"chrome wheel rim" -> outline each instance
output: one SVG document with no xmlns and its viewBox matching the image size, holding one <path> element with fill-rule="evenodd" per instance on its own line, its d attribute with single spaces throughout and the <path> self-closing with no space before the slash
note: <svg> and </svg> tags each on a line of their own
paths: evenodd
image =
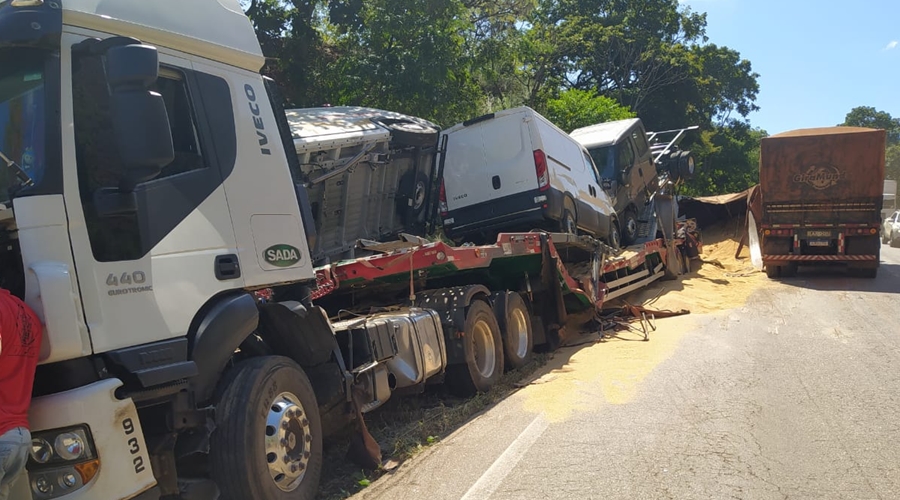
<svg viewBox="0 0 900 500">
<path fill-rule="evenodd" d="M 496 362 L 495 357 L 495 348 L 494 339 L 490 327 L 486 321 L 480 320 L 476 322 L 473 331 L 473 343 L 476 369 L 482 377 L 489 378 L 494 374 Z"/>
<path fill-rule="evenodd" d="M 265 429 L 265 457 L 271 477 L 279 489 L 286 492 L 294 491 L 299 487 L 305 476 L 311 454 L 312 437 L 309 421 L 297 396 L 288 392 L 283 392 L 277 396 L 269 407 Z"/>
<path fill-rule="evenodd" d="M 527 319 L 524 312 L 521 309 L 515 308 L 512 313 L 512 321 L 509 327 L 514 328 L 513 332 L 516 348 L 516 356 L 520 359 L 524 359 L 528 353 L 528 329 Z"/>
</svg>

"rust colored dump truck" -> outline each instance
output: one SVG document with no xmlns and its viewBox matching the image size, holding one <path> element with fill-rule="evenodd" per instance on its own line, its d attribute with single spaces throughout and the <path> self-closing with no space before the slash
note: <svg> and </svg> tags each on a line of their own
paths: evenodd
<svg viewBox="0 0 900 500">
<path fill-rule="evenodd" d="M 886 134 L 884 130 L 850 127 L 832 127 L 791 131 L 764 138 L 761 143 L 760 178 L 762 213 L 760 226 L 763 263 L 770 278 L 794 276 L 799 265 L 831 263 L 847 266 L 849 273 L 873 279 L 877 274 L 880 256 L 879 227 L 881 216 Z"/>
</svg>

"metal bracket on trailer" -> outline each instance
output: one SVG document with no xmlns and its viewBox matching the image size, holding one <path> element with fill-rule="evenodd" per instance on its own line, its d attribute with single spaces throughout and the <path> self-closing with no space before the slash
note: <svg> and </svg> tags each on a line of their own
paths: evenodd
<svg viewBox="0 0 900 500">
<path fill-rule="evenodd" d="M 445 335 L 448 364 L 456 364 L 465 362 L 465 355 L 462 344 L 463 332 L 466 316 L 466 309 L 476 296 L 482 295 L 488 300 L 491 295 L 489 289 L 482 285 L 468 285 L 463 286 L 424 291 L 415 295 L 414 306 L 422 308 L 431 309 L 437 312 L 440 316 Z"/>
</svg>

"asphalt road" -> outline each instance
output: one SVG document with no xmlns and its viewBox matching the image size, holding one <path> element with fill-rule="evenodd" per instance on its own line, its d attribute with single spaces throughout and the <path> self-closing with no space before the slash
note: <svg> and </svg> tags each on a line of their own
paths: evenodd
<svg viewBox="0 0 900 500">
<path fill-rule="evenodd" d="M 662 320 L 649 342 L 639 342 L 634 335 L 559 352 L 541 378 L 475 419 L 354 497 L 360 499 L 626 499 L 891 499 L 900 498 L 900 250 L 884 247 L 880 275 L 874 280 L 848 278 L 839 273 L 802 274 L 797 278 L 756 288 L 743 306 L 724 312 Z"/>
</svg>

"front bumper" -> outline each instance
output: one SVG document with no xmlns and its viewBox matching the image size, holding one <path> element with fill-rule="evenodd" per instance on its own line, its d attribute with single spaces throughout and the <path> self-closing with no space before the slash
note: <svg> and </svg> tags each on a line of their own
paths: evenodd
<svg viewBox="0 0 900 500">
<path fill-rule="evenodd" d="M 93 439 L 93 448 L 100 463 L 99 469 L 95 476 L 81 487 L 57 498 L 68 500 L 90 500 L 99 499 L 120 500 L 138 498 L 150 500 L 159 496 L 140 422 L 136 409 L 131 399 L 119 400 L 115 395 L 116 389 L 124 384 L 118 379 L 107 379 L 72 390 L 33 399 L 29 417 L 33 434 L 37 432 L 86 424 Z M 29 481 L 18 481 L 11 498 L 32 499 L 31 481 L 41 471 L 29 462 Z"/>
</svg>

